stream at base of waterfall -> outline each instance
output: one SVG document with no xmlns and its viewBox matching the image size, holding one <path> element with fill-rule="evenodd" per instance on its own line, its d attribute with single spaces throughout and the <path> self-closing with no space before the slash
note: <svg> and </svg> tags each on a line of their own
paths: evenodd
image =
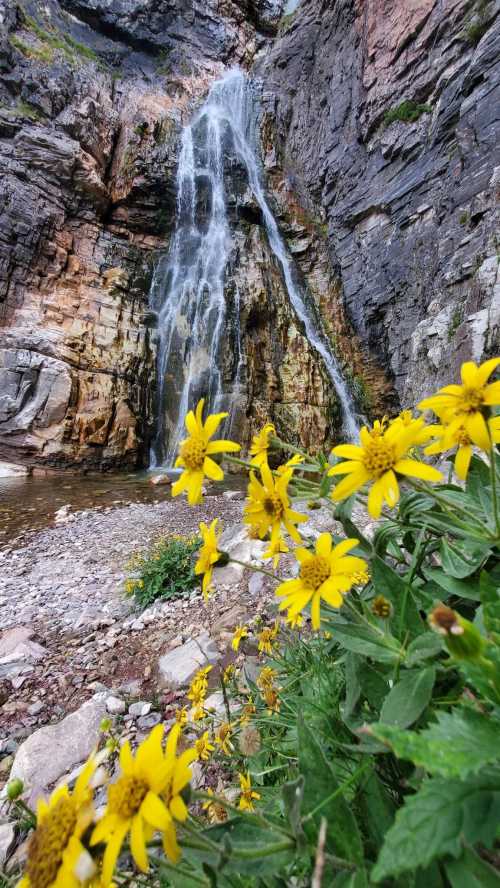
<svg viewBox="0 0 500 888">
<path fill-rule="evenodd" d="M 204 396 L 211 412 L 229 411 L 224 434 L 229 435 L 244 385 L 244 371 L 239 322 L 239 292 L 232 293 L 230 307 L 225 290 L 225 274 L 232 243 L 226 191 L 224 153 L 227 143 L 245 171 L 249 187 L 260 210 L 271 250 L 280 264 L 289 299 L 310 343 L 319 355 L 336 390 L 342 410 L 344 434 L 356 439 L 358 431 L 355 405 L 314 305 L 297 282 L 297 276 L 265 194 L 257 152 L 254 147 L 255 119 L 251 84 L 237 68 L 213 85 L 205 102 L 183 131 L 177 176 L 177 201 L 176 222 L 170 250 L 156 268 L 149 301 L 158 318 L 157 395 L 157 429 L 151 452 L 151 466 L 172 466 L 179 443 L 185 435 L 184 416 Z M 232 335 L 233 366 L 230 385 L 223 378 L 222 347 L 226 335 Z M 228 309 L 235 320 L 227 332 Z"/>
</svg>

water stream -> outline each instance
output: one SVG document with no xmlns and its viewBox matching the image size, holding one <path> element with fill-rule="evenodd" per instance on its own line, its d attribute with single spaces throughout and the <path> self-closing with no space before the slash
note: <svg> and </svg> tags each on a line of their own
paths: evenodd
<svg viewBox="0 0 500 888">
<path fill-rule="evenodd" d="M 235 391 L 241 387 L 243 359 L 239 326 L 239 292 L 233 302 L 236 315 L 234 351 L 236 358 L 235 377 L 230 386 L 224 383 L 222 368 L 222 348 L 226 330 L 227 307 L 225 295 L 225 273 L 232 243 L 227 207 L 224 168 L 224 146 L 230 137 L 234 152 L 245 169 L 250 188 L 261 211 L 270 247 L 280 264 L 290 301 L 310 343 L 321 357 L 336 390 L 342 409 L 344 431 L 347 437 L 356 437 L 358 429 L 355 406 L 317 312 L 297 281 L 294 268 L 265 195 L 257 153 L 253 144 L 254 125 L 252 96 L 248 82 L 240 70 L 232 70 L 212 87 L 206 101 L 183 132 L 177 177 L 177 206 L 176 225 L 169 254 L 157 269 L 151 293 L 151 305 L 158 315 L 158 376 L 157 432 L 151 454 L 151 465 L 172 465 L 179 441 L 184 435 L 183 418 L 201 396 L 205 396 L 212 412 L 230 410 L 235 401 Z"/>
</svg>

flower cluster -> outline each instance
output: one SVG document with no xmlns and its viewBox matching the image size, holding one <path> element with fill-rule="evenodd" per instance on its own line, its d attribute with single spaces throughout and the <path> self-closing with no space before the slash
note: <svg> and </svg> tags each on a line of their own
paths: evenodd
<svg viewBox="0 0 500 888">
<path fill-rule="evenodd" d="M 205 716 L 205 712 L 204 705 L 208 689 L 208 675 L 213 667 L 209 665 L 198 670 L 191 682 L 187 695 L 192 705 L 191 716 L 194 721 L 202 720 Z"/>
</svg>

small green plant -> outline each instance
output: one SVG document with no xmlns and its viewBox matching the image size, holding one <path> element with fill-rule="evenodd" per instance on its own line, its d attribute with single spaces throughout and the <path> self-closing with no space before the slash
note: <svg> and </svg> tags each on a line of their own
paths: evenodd
<svg viewBox="0 0 500 888">
<path fill-rule="evenodd" d="M 89 60 L 99 63 L 99 57 L 93 49 L 78 41 L 69 34 L 63 33 L 62 37 L 67 44 L 76 52 L 80 55 Z"/>
<path fill-rule="evenodd" d="M 296 10 L 283 16 L 280 20 L 278 26 L 278 32 L 281 33 L 285 32 L 293 22 L 296 16 Z"/>
<path fill-rule="evenodd" d="M 469 216 L 468 212 L 464 212 L 459 216 L 459 221 L 460 225 L 465 225 L 467 224 L 469 220 Z"/>
<path fill-rule="evenodd" d="M 406 123 L 412 123 L 417 121 L 423 113 L 431 113 L 432 109 L 429 105 L 416 103 L 410 100 L 405 100 L 393 108 L 388 110 L 384 116 L 384 123 L 387 126 L 396 121 L 400 121 Z"/>
<path fill-rule="evenodd" d="M 35 47 L 28 44 L 20 38 L 13 34 L 10 38 L 10 44 L 27 58 L 33 58 L 48 63 L 52 62 L 53 58 L 53 52 L 50 47 L 43 46 L 41 47 Z"/>
<path fill-rule="evenodd" d="M 28 103 L 18 100 L 15 106 L 11 107 L 0 106 L 0 110 L 5 114 L 16 117 L 24 117 L 34 121 L 40 121 L 41 116 L 37 109 Z"/>
<path fill-rule="evenodd" d="M 199 536 L 170 535 L 157 541 L 150 551 L 132 557 L 127 567 L 134 571 L 135 576 L 125 582 L 125 590 L 128 595 L 133 595 L 141 607 L 145 608 L 158 599 L 175 599 L 185 597 L 199 582 L 194 573 L 194 555 L 200 545 Z"/>
<path fill-rule="evenodd" d="M 462 308 L 457 306 L 454 310 L 451 318 L 450 323 L 448 330 L 448 340 L 450 341 L 454 336 L 463 319 L 463 312 Z"/>
</svg>

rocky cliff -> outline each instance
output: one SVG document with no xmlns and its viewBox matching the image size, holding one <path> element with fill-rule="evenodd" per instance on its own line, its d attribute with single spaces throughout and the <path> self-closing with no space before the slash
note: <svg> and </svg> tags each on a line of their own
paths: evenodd
<svg viewBox="0 0 500 888">
<path fill-rule="evenodd" d="M 500 315 L 498 228 L 498 202 L 500 182 L 500 4 L 483 0 L 355 0 L 309 0 L 288 17 L 271 49 L 256 62 L 255 71 L 261 78 L 264 109 L 263 138 L 266 167 L 281 190 L 291 187 L 314 216 L 327 224 L 330 255 L 349 320 L 365 347 L 387 373 L 402 404 L 414 404 L 423 394 L 448 381 L 463 359 L 479 359 L 498 351 Z"/>
<path fill-rule="evenodd" d="M 271 203 L 303 284 L 319 310 L 361 410 L 365 415 L 411 401 L 449 376 L 463 357 L 480 358 L 498 348 L 499 305 L 495 202 L 500 184 L 498 87 L 499 29 L 498 3 L 481 0 L 413 0 L 404 4 L 374 0 L 303 0 L 293 14 L 282 17 L 283 0 L 152 0 L 36 0 L 0 5 L 0 161 L 3 187 L 0 194 L 0 458 L 35 466 L 117 467 L 138 465 L 145 457 L 154 424 L 155 320 L 148 308 L 148 291 L 158 258 L 166 253 L 175 218 L 175 179 L 181 128 L 206 94 L 211 82 L 234 64 L 250 70 L 261 100 L 260 139 Z M 254 423 L 272 417 L 281 431 L 314 447 L 325 443 L 338 421 L 335 393 L 288 302 L 283 279 L 243 180 L 234 165 L 234 241 L 226 280 L 230 315 L 239 292 L 244 390 L 241 434 L 247 438 Z M 234 354 L 226 354 L 227 376 L 234 375 Z"/>
</svg>

